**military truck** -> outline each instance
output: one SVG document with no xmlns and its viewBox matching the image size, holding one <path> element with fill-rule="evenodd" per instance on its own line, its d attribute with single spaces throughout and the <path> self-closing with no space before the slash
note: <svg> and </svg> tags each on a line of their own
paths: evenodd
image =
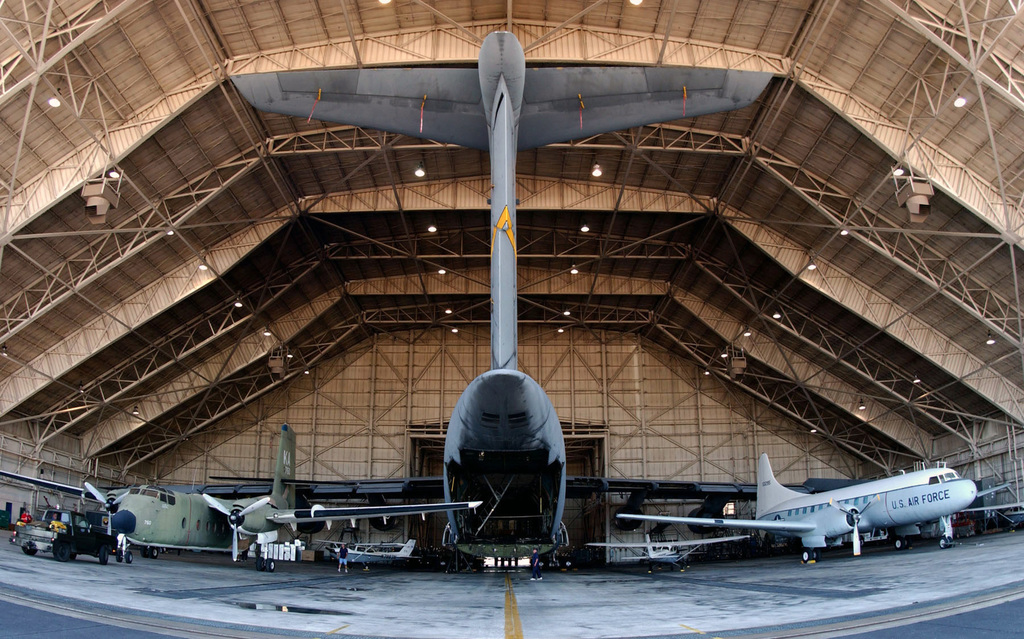
<svg viewBox="0 0 1024 639">
<path fill-rule="evenodd" d="M 39 551 L 50 552 L 57 561 L 64 562 L 75 559 L 78 554 L 96 556 L 101 565 L 106 565 L 109 557 L 115 550 L 117 546 L 116 538 L 99 529 L 93 528 L 84 514 L 64 509 L 47 509 L 41 519 L 28 523 L 18 522 L 14 539 L 26 555 L 34 555 Z"/>
</svg>

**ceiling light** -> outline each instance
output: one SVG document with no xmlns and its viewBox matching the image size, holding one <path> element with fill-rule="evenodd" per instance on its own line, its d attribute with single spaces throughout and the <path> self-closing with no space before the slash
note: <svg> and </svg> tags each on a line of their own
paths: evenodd
<svg viewBox="0 0 1024 639">
<path fill-rule="evenodd" d="M 637 6 L 641 5 L 643 0 L 629 0 L 630 4 L 634 5 L 632 6 Z"/>
<path fill-rule="evenodd" d="M 710 370 L 706 369 L 704 371 L 704 375 L 706 376 L 710 376 Z"/>
<path fill-rule="evenodd" d="M 752 335 L 752 331 L 749 327 L 745 327 L 743 334 L 744 337 L 749 337 Z"/>
<path fill-rule="evenodd" d="M 817 267 L 815 263 L 814 262 L 810 262 L 807 267 L 807 269 L 813 271 L 814 269 L 815 271 Z"/>
<path fill-rule="evenodd" d="M 600 177 L 603 173 L 601 168 L 599 164 L 595 163 L 592 168 L 592 169 L 591 173 L 593 177 Z"/>
<path fill-rule="evenodd" d="M 309 370 L 307 369 L 305 369 L 304 372 L 305 375 L 308 375 L 309 374 Z"/>
<path fill-rule="evenodd" d="M 243 303 L 239 300 L 237 300 L 234 302 L 234 306 L 237 308 L 241 308 L 243 307 Z"/>
<path fill-rule="evenodd" d="M 439 270 L 438 268 L 438 274 L 442 275 L 446 274 L 446 270 L 444 268 L 440 268 Z"/>
<path fill-rule="evenodd" d="M 268 329 L 264 329 L 263 334 L 263 336 L 268 337 L 272 335 L 271 331 Z"/>
<path fill-rule="evenodd" d="M 452 309 L 449 308 L 444 310 L 445 314 L 451 314 L 453 313 Z"/>
<path fill-rule="evenodd" d="M 919 377 L 915 375 L 913 381 L 914 384 L 918 384 L 922 381 Z"/>
<path fill-rule="evenodd" d="M 584 223 L 581 228 L 581 232 L 586 233 L 590 231 L 590 229 L 588 225 Z"/>
<path fill-rule="evenodd" d="M 291 354 L 290 352 L 286 354 L 286 358 L 288 359 L 292 359 L 293 358 L 293 354 Z"/>
<path fill-rule="evenodd" d="M 172 229 L 167 229 L 166 234 L 166 235 L 171 236 L 173 236 L 175 233 L 176 232 Z"/>
<path fill-rule="evenodd" d="M 862 411 L 866 410 L 866 405 L 863 400 L 859 400 L 858 406 L 858 410 Z"/>
<path fill-rule="evenodd" d="M 728 358 L 728 352 L 723 352 L 721 355 L 722 358 Z"/>
<path fill-rule="evenodd" d="M 570 316 L 571 313 L 570 310 L 564 310 L 563 313 L 564 316 Z"/>
<path fill-rule="evenodd" d="M 139 409 L 137 405 L 133 408 L 132 414 L 136 416 L 140 415 L 139 414 Z"/>
<path fill-rule="evenodd" d="M 992 335 L 990 331 L 987 336 L 986 343 L 988 345 L 994 345 L 996 342 L 995 338 Z"/>
<path fill-rule="evenodd" d="M 849 234 L 849 230 L 845 228 L 844 228 L 840 230 L 840 235 L 842 236 L 846 236 Z"/>
<path fill-rule="evenodd" d="M 81 381 L 78 386 L 78 389 L 79 393 L 84 393 L 84 385 Z"/>
<path fill-rule="evenodd" d="M 570 271 L 571 274 L 574 275 L 578 274 L 579 272 L 577 268 L 573 265 Z"/>
<path fill-rule="evenodd" d="M 772 318 L 778 320 L 779 318 L 780 320 L 782 316 L 780 312 L 777 311 L 772 314 Z"/>
<path fill-rule="evenodd" d="M 433 233 L 437 231 L 437 227 L 433 224 L 430 224 L 427 228 L 428 232 Z"/>
<path fill-rule="evenodd" d="M 818 432 L 816 428 L 813 428 L 809 431 L 813 434 Z"/>
<path fill-rule="evenodd" d="M 56 108 L 61 106 L 61 102 L 59 98 L 55 96 L 48 98 L 47 102 L 51 107 Z"/>
<path fill-rule="evenodd" d="M 1 352 L 3 357 L 8 357 L 8 349 L 6 344 L 4 343 L 0 349 L 0 354 Z"/>
<path fill-rule="evenodd" d="M 903 168 L 898 166 L 892 172 L 894 176 L 898 177 L 903 176 L 905 172 Z"/>
<path fill-rule="evenodd" d="M 414 171 L 415 176 L 421 178 L 425 176 L 426 174 L 424 166 L 422 162 L 419 162 Z"/>
<path fill-rule="evenodd" d="M 121 177 L 121 174 L 115 169 L 111 169 L 108 173 L 108 177 L 109 177 L 113 179 L 117 179 Z"/>
<path fill-rule="evenodd" d="M 385 5 L 390 4 L 391 0 L 379 0 L 380 4 Z"/>
<path fill-rule="evenodd" d="M 458 333 L 460 329 L 453 327 L 451 330 L 452 333 Z"/>
<path fill-rule="evenodd" d="M 201 263 L 198 268 L 200 269 L 198 270 L 204 271 L 208 270 L 208 266 L 204 263 Z"/>
<path fill-rule="evenodd" d="M 954 107 L 961 108 L 965 106 L 967 102 L 967 98 L 963 96 L 958 96 L 953 103 Z"/>
<path fill-rule="evenodd" d="M 564 333 L 564 329 L 562 328 L 558 328 L 557 331 L 559 333 Z"/>
</svg>

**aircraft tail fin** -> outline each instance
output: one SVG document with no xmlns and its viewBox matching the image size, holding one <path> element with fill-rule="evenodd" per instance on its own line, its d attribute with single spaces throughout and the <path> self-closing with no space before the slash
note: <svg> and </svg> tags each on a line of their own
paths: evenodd
<svg viewBox="0 0 1024 639">
<path fill-rule="evenodd" d="M 399 558 L 403 558 L 410 557 L 412 553 L 416 543 L 416 539 L 409 539 L 404 545 L 401 549 L 395 556 Z"/>
<path fill-rule="evenodd" d="M 275 469 L 272 495 L 278 508 L 295 508 L 295 487 L 291 484 L 285 484 L 283 480 L 295 480 L 295 434 L 286 423 L 281 426 L 281 436 Z"/>
<path fill-rule="evenodd" d="M 763 453 L 759 458 L 757 478 L 757 498 L 756 517 L 760 518 L 763 513 L 770 512 L 778 504 L 798 496 L 800 494 L 785 487 L 775 479 L 767 454 Z"/>
</svg>

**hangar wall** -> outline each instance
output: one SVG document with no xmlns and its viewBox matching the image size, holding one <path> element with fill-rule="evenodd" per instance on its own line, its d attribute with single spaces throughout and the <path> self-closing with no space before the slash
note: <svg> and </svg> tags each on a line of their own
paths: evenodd
<svg viewBox="0 0 1024 639">
<path fill-rule="evenodd" d="M 853 477 L 862 469 L 857 460 L 795 423 L 649 341 L 634 334 L 570 329 L 560 335 L 553 326 L 523 326 L 520 332 L 519 366 L 547 390 L 565 428 L 571 474 L 753 482 L 759 452 L 769 453 L 782 481 L 800 483 L 807 477 Z M 489 366 L 488 326 L 462 326 L 457 334 L 447 328 L 379 334 L 314 369 L 155 460 L 154 478 L 163 483 L 191 483 L 212 476 L 265 477 L 271 474 L 280 424 L 287 421 L 297 434 L 296 471 L 298 478 L 322 480 L 398 477 L 441 474 L 440 447 L 444 425 L 464 387 Z M 566 522 L 579 520 L 580 505 L 568 504 Z"/>
</svg>

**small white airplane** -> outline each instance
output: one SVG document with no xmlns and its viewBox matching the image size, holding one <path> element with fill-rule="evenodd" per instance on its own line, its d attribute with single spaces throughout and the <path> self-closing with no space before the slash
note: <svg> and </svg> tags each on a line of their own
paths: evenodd
<svg viewBox="0 0 1024 639">
<path fill-rule="evenodd" d="M 348 563 L 359 563 L 363 564 L 378 563 L 390 563 L 410 558 L 416 543 L 416 539 L 409 539 L 405 544 L 391 543 L 360 543 L 348 545 Z M 336 556 L 341 545 L 338 541 L 329 544 L 332 555 Z"/>
<path fill-rule="evenodd" d="M 750 535 L 742 535 L 716 538 L 659 542 L 652 542 L 649 534 L 645 534 L 645 543 L 627 543 L 595 542 L 586 544 L 592 547 L 600 547 L 612 549 L 643 549 L 646 554 L 638 555 L 617 556 L 611 563 L 647 562 L 651 564 L 666 564 L 675 565 L 685 561 L 690 555 L 708 545 L 746 539 Z"/>
<path fill-rule="evenodd" d="M 854 556 L 860 555 L 861 530 L 893 529 L 893 546 L 899 550 L 907 547 L 906 535 L 920 534 L 919 524 L 938 520 L 941 528 L 940 547 L 946 548 L 952 545 L 953 533 L 951 515 L 968 507 L 979 494 L 974 481 L 962 478 L 952 469 L 936 468 L 922 470 L 815 494 L 798 493 L 785 487 L 775 480 L 767 454 L 762 454 L 758 464 L 756 520 L 664 516 L 658 515 L 618 514 L 619 518 L 723 528 L 765 530 L 781 536 L 800 538 L 803 545 L 802 563 L 820 560 L 820 548 L 841 545 L 846 538 L 852 540 Z"/>
</svg>

